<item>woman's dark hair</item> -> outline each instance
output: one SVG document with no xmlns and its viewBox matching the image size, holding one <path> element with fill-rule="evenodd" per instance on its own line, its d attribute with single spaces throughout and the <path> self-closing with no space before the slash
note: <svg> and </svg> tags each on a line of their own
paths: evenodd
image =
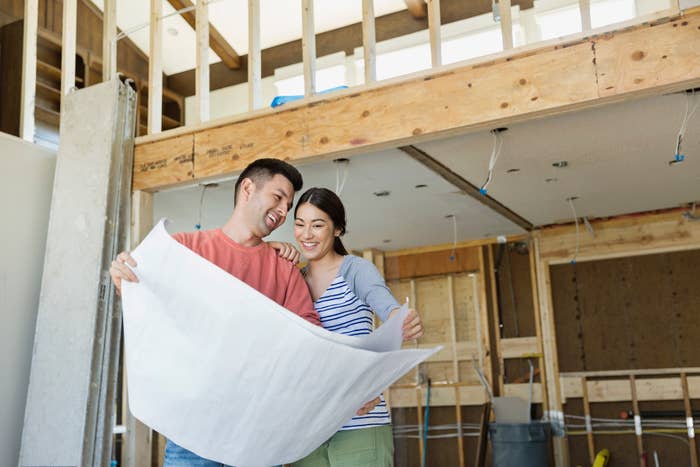
<svg viewBox="0 0 700 467">
<path fill-rule="evenodd" d="M 340 230 L 340 236 L 344 235 L 346 231 L 346 217 L 344 205 L 338 196 L 330 189 L 314 187 L 309 189 L 302 194 L 297 203 L 295 210 L 295 217 L 300 206 L 306 203 L 310 204 L 325 212 L 330 218 L 334 225 L 334 228 Z M 333 247 L 335 252 L 343 256 L 348 255 L 347 251 L 339 237 L 335 237 Z"/>
</svg>

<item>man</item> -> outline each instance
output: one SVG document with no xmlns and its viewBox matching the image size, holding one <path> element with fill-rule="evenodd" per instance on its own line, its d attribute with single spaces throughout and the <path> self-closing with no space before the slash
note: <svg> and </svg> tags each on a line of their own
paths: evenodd
<svg viewBox="0 0 700 467">
<path fill-rule="evenodd" d="M 259 159 L 250 164 L 241 174 L 235 186 L 233 214 L 222 228 L 192 233 L 177 233 L 173 235 L 176 240 L 265 295 L 313 324 L 320 325 L 318 313 L 314 309 L 308 289 L 298 269 L 287 258 L 288 254 L 278 253 L 262 240 L 284 222 L 293 202 L 294 193 L 302 188 L 303 180 L 297 169 L 283 161 L 275 159 Z M 214 467 L 220 464 L 202 458 L 169 441 L 166 447 L 165 465 L 171 467 L 181 466 Z M 136 268 L 136 263 L 128 252 L 121 252 L 112 263 L 110 273 L 115 286 L 120 294 L 122 280 L 138 282 L 138 278 L 126 264 Z M 380 401 L 376 398 L 359 410 L 358 414 L 368 413 Z"/>
</svg>

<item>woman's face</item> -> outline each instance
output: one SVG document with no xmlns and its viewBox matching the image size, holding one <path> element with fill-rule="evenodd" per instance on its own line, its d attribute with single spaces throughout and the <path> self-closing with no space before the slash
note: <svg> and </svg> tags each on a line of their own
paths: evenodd
<svg viewBox="0 0 700 467">
<path fill-rule="evenodd" d="M 340 230 L 336 229 L 331 219 L 324 211 L 309 203 L 304 203 L 297 208 L 294 227 L 295 238 L 301 249 L 303 255 L 307 260 L 312 261 L 320 259 L 333 250 L 334 238 L 340 234 Z"/>
</svg>

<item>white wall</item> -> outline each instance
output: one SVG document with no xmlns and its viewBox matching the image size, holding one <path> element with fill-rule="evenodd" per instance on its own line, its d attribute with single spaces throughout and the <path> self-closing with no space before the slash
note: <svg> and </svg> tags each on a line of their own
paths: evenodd
<svg viewBox="0 0 700 467">
<path fill-rule="evenodd" d="M 34 333 L 44 259 L 44 254 L 56 156 L 55 152 L 0 132 L 0 213 L 2 220 L 0 231 L 0 343 L 0 466 L 14 466 L 18 464 L 19 451 L 33 345 Z"/>
</svg>

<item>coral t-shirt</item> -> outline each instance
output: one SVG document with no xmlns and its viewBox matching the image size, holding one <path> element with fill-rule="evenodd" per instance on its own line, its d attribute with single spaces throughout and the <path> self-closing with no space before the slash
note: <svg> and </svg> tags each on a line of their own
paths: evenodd
<svg viewBox="0 0 700 467">
<path fill-rule="evenodd" d="M 314 309 L 308 288 L 299 270 L 290 262 L 278 256 L 276 251 L 264 242 L 254 247 L 246 247 L 234 241 L 220 229 L 187 233 L 176 233 L 172 237 L 210 262 L 223 269 L 276 302 L 313 324 L 320 325 L 319 315 Z"/>
</svg>

